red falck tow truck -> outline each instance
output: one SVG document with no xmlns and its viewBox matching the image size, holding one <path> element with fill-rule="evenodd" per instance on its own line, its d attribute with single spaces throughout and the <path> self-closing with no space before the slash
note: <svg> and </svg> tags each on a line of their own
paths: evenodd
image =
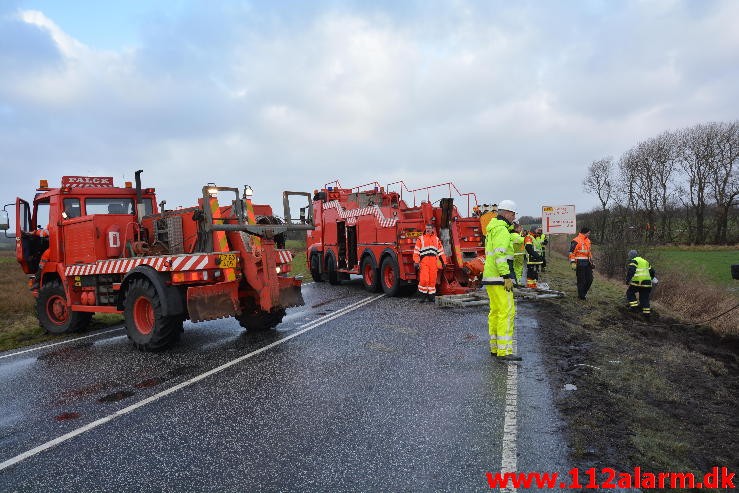
<svg viewBox="0 0 739 493">
<path fill-rule="evenodd" d="M 403 181 L 381 186 L 377 181 L 351 188 L 343 188 L 337 180 L 314 192 L 312 214 L 315 230 L 308 232 L 306 248 L 307 259 L 313 279 L 317 282 L 326 281 L 335 284 L 353 274 L 361 275 L 365 288 L 371 292 L 383 291 L 391 297 L 416 290 L 418 279 L 412 256 L 416 239 L 424 233 L 425 224 L 433 223 L 444 248 L 447 260 L 438 278 L 437 292 L 442 295 L 463 294 L 478 288 L 481 282 L 479 276 L 470 275 L 464 264 L 484 255 L 484 236 L 479 217 L 470 215 L 471 207 L 477 208 L 477 199 L 474 193 L 460 193 L 452 182 L 409 190 Z M 467 216 L 462 216 L 454 202 L 454 196 L 467 200 Z M 434 189 L 447 190 L 446 197 L 432 203 L 430 195 Z M 390 186 L 397 186 L 399 191 L 390 191 Z M 412 205 L 406 201 L 413 197 Z M 419 196 L 427 199 L 418 201 Z"/>
<path fill-rule="evenodd" d="M 142 351 L 163 349 L 176 341 L 183 329 L 183 320 L 201 321 L 233 316 L 247 329 L 267 329 L 280 323 L 287 307 L 302 305 L 301 280 L 289 276 L 292 253 L 284 248 L 284 235 L 287 231 L 312 229 L 312 225 L 286 223 L 274 216 L 270 206 L 251 204 L 252 190 L 206 185 L 195 206 L 173 210 L 161 210 L 157 203 L 154 188 L 141 188 L 140 171 L 135 174 L 136 187 L 127 181 L 124 187 L 115 187 L 111 177 L 64 176 L 60 187 L 51 189 L 43 179 L 31 204 L 19 198 L 15 202 L 16 258 L 32 284 L 39 322 L 50 333 L 60 334 L 85 328 L 94 313 L 123 313 L 129 337 Z M 9 230 L 8 212 L 4 209 L 0 217 L 0 229 Z M 228 194 L 232 199 L 220 205 L 219 197 Z"/>
</svg>

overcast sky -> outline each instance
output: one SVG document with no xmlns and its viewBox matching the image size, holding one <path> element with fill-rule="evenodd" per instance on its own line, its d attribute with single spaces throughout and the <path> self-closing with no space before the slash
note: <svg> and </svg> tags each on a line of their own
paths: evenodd
<svg viewBox="0 0 739 493">
<path fill-rule="evenodd" d="M 309 191 L 337 178 L 346 187 L 376 180 L 383 184 L 402 179 L 412 188 L 453 180 L 462 191 L 475 191 L 482 204 L 513 198 L 522 214 L 540 215 L 541 205 L 575 204 L 579 212 L 592 209 L 597 201 L 581 190 L 588 163 L 608 155 L 617 156 L 642 139 L 700 122 L 736 120 L 739 113 L 739 1 L 509 1 L 303 1 L 144 1 L 0 0 L 0 198 L 8 204 L 17 194 L 30 200 L 40 177 L 57 184 L 62 175 L 113 176 L 120 185 L 138 169 L 144 169 L 143 181 L 171 206 L 192 205 L 206 181 L 225 186 L 253 186 L 256 202 L 280 205 L 282 189 Z"/>
</svg>

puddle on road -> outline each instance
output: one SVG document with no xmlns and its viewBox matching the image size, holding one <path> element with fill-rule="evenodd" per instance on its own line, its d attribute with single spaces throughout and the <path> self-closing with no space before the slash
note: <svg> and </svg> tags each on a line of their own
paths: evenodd
<svg viewBox="0 0 739 493">
<path fill-rule="evenodd" d="M 53 350 L 43 353 L 36 357 L 38 361 L 51 361 L 66 360 L 74 358 L 79 355 L 79 351 L 93 346 L 93 342 L 86 342 L 68 346 Z"/>
<path fill-rule="evenodd" d="M 98 394 L 102 392 L 110 390 L 118 386 L 118 384 L 114 382 L 99 382 L 101 383 L 92 384 L 61 393 L 55 403 L 60 406 L 67 405 L 79 401 L 80 399 Z"/>
<path fill-rule="evenodd" d="M 158 378 L 149 378 L 144 380 L 143 380 L 134 384 L 134 387 L 137 388 L 141 389 L 153 387 L 163 382 L 162 381 L 162 380 Z"/>
<path fill-rule="evenodd" d="M 118 402 L 124 399 L 135 395 L 135 392 L 129 391 L 121 390 L 123 391 L 118 391 L 107 395 L 103 397 L 99 398 L 97 402 L 102 403 L 109 403 Z"/>
<path fill-rule="evenodd" d="M 163 380 L 167 380 L 182 376 L 188 376 L 192 375 L 196 373 L 198 369 L 198 365 L 185 365 L 178 367 L 174 368 L 168 371 L 163 378 Z"/>
<path fill-rule="evenodd" d="M 332 298 L 328 300 L 311 305 L 311 308 L 316 308 L 322 306 L 323 306 L 332 302 L 346 299 L 345 295 L 340 297 Z"/>
<path fill-rule="evenodd" d="M 61 422 L 66 421 L 74 420 L 80 418 L 82 414 L 75 412 L 65 412 L 67 413 L 62 413 L 54 417 L 55 421 Z"/>
</svg>

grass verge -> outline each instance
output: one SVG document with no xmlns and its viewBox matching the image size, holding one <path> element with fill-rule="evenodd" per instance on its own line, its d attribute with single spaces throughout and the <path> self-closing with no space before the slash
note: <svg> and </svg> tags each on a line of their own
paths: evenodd
<svg viewBox="0 0 739 493">
<path fill-rule="evenodd" d="M 59 336 L 48 334 L 41 328 L 35 315 L 35 300 L 28 288 L 27 278 L 23 273 L 15 259 L 13 251 L 0 251 L 0 278 L 3 284 L 3 288 L 0 292 L 0 352 L 52 340 L 58 341 L 79 336 L 77 334 L 70 334 Z M 96 314 L 87 330 L 94 330 L 123 323 L 123 316 L 115 314 Z"/>
<path fill-rule="evenodd" d="M 310 282 L 312 281 L 307 263 L 306 254 L 306 245 L 304 240 L 288 240 L 285 247 L 293 253 L 293 260 L 291 264 L 291 275 L 296 276 L 303 276 L 304 282 Z"/>
<path fill-rule="evenodd" d="M 586 301 L 577 300 L 574 274 L 569 268 L 565 257 L 553 254 L 545 279 L 551 287 L 566 292 L 566 298 L 542 302 L 539 319 L 544 358 L 554 385 L 557 405 L 568 423 L 571 460 L 576 467 L 611 467 L 625 472 L 639 466 L 645 471 L 682 471 L 702 474 L 715 465 L 726 466 L 735 471 L 739 468 L 739 457 L 736 453 L 739 419 L 736 409 L 736 397 L 739 393 L 739 339 L 736 335 L 679 320 L 661 305 L 655 307 L 656 320 L 649 323 L 625 309 L 625 285 L 597 276 Z M 564 384 L 575 384 L 577 391 L 564 391 Z"/>
</svg>

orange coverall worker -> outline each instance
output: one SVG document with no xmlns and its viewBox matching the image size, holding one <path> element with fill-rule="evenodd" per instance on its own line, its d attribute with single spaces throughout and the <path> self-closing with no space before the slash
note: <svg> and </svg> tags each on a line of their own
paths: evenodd
<svg viewBox="0 0 739 493">
<path fill-rule="evenodd" d="M 431 300 L 436 292 L 436 284 L 438 271 L 446 261 L 446 259 L 441 242 L 434 232 L 432 227 L 427 226 L 425 234 L 417 239 L 415 246 L 413 256 L 414 263 L 419 265 L 419 281 L 418 290 L 421 294 L 426 295 L 427 299 Z"/>
<path fill-rule="evenodd" d="M 40 258 L 37 272 L 36 273 L 30 289 L 33 291 L 39 288 L 41 278 L 43 270 L 45 266 L 48 262 L 50 257 L 50 249 L 47 248 L 43 253 Z"/>
</svg>

